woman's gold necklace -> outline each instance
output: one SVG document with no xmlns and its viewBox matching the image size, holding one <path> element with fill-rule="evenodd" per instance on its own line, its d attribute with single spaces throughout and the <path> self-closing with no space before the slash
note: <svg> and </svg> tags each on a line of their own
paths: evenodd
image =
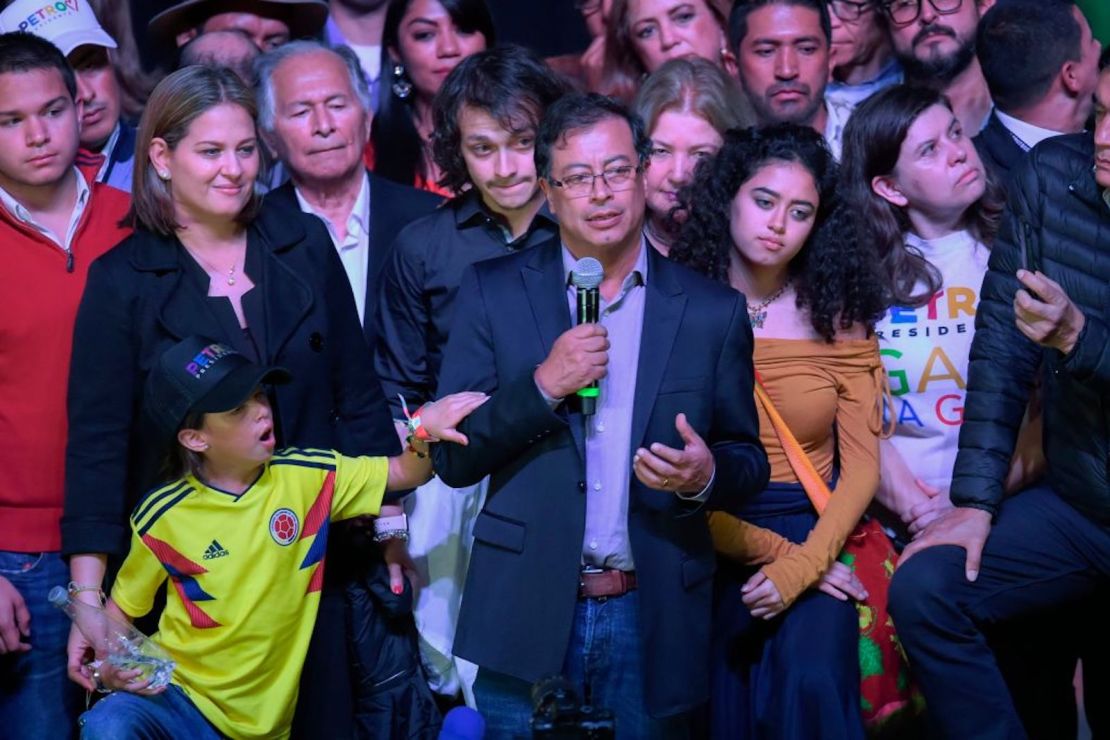
<svg viewBox="0 0 1110 740">
<path fill-rule="evenodd" d="M 218 275 L 222 275 L 223 270 L 214 266 L 194 251 L 187 248 L 187 251 L 213 276 Z M 234 261 L 227 271 L 226 282 L 228 286 L 234 286 L 236 282 L 235 274 L 236 268 Z"/>
</svg>

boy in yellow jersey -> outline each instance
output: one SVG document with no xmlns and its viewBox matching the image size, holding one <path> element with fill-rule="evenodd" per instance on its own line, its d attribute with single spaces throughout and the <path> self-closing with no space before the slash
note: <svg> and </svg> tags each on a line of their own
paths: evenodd
<svg viewBox="0 0 1110 740">
<path fill-rule="evenodd" d="M 409 435 L 407 451 L 394 458 L 347 457 L 322 449 L 274 449 L 274 422 L 263 385 L 290 381 L 285 369 L 259 367 L 228 347 L 192 337 L 167 350 L 152 372 L 145 401 L 148 414 L 180 445 L 182 477 L 149 493 L 131 515 L 132 541 L 106 607 L 115 616 L 128 620 L 147 614 L 161 585 L 168 581 L 166 606 L 156 638 L 177 663 L 171 685 L 162 692 L 137 679 L 140 671 L 117 671 L 104 662 L 95 678 L 108 690 L 116 690 L 82 717 L 82 738 L 283 738 L 289 735 L 302 665 L 314 625 L 323 578 L 329 522 L 378 512 L 385 489 L 411 489 L 430 479 L 432 472 L 427 452 L 427 441 L 444 440 L 467 444 L 455 426 L 486 399 L 482 393 L 459 393 L 424 407 L 419 422 L 423 429 Z"/>
</svg>

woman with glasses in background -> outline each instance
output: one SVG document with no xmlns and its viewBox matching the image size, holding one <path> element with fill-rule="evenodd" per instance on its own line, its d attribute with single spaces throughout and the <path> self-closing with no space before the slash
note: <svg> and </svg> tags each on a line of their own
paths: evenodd
<svg viewBox="0 0 1110 740">
<path fill-rule="evenodd" d="M 878 0 L 834 0 L 828 3 L 832 32 L 830 50 L 830 76 L 825 92 L 825 100 L 830 121 L 829 142 L 834 154 L 839 158 L 844 127 L 856 107 L 867 98 L 882 89 L 901 82 L 903 76 L 901 66 L 895 58 Z"/>
</svg>

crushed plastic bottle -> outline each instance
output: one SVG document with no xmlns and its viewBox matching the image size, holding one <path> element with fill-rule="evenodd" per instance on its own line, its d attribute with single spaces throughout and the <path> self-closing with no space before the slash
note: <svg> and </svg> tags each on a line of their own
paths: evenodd
<svg viewBox="0 0 1110 740">
<path fill-rule="evenodd" d="M 114 618 L 103 609 L 74 599 L 63 586 L 55 586 L 47 596 L 50 603 L 64 612 L 75 624 L 92 646 L 97 657 L 121 670 L 141 669 L 142 673 L 138 680 L 150 680 L 150 688 L 162 688 L 169 684 L 176 664 L 161 646 L 132 625 Z"/>
</svg>

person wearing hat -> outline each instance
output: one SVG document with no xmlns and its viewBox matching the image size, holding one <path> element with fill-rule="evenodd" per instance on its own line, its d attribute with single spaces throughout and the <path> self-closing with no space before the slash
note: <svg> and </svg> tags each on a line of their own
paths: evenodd
<svg viewBox="0 0 1110 740">
<path fill-rule="evenodd" d="M 114 617 L 128 621 L 150 612 L 157 594 L 168 580 L 167 600 L 155 638 L 176 662 L 170 685 L 156 688 L 140 678 L 141 670 L 117 670 L 107 660 L 91 671 L 99 691 L 121 693 L 82 715 L 82 738 L 185 737 L 202 740 L 221 736 L 283 738 L 289 735 L 301 670 L 313 630 L 323 581 L 325 545 L 330 522 L 379 512 L 385 490 L 411 489 L 432 477 L 428 444 L 442 439 L 465 445 L 467 441 L 454 427 L 487 398 L 482 393 L 458 393 L 425 406 L 398 430 L 406 437 L 406 450 L 395 457 L 346 457 L 332 450 L 287 448 L 276 452 L 275 421 L 266 387 L 292 381 L 287 369 L 255 364 L 228 346 L 192 335 L 166 350 L 154 363 L 144 392 L 144 411 L 155 430 L 175 447 L 166 465 L 173 480 L 152 490 L 131 513 L 131 546 L 105 607 Z"/>
<path fill-rule="evenodd" d="M 74 165 L 78 149 L 79 112 L 75 75 L 59 48 L 30 33 L 0 34 L 0 243 L 3 247 L 0 287 L 4 308 L 0 315 L 0 523 L 0 735 L 7 737 L 45 737 L 62 740 L 73 736 L 81 695 L 63 674 L 69 621 L 46 602 L 50 587 L 68 581 L 66 565 L 60 553 L 66 428 L 66 391 L 74 323 L 90 264 L 129 232 L 118 225 L 130 206 L 125 193 L 88 181 Z"/>
<path fill-rule="evenodd" d="M 89 4 L 80 2 L 58 3 L 45 7 L 42 0 L 17 0 L 0 13 L 0 32 L 25 31 L 42 37 L 60 49 L 76 72 L 81 127 L 78 166 L 92 174 L 97 182 L 104 182 L 129 194 L 131 188 L 136 136 L 135 128 L 121 119 L 121 88 L 113 63 L 112 55 L 118 44 L 102 27 Z"/>
<path fill-rule="evenodd" d="M 319 35 L 327 19 L 329 5 L 323 0 L 185 0 L 155 15 L 148 24 L 148 30 L 156 44 L 180 47 L 199 35 L 217 30 L 238 30 L 247 34 L 262 51 L 268 51 L 291 40 Z"/>
</svg>

